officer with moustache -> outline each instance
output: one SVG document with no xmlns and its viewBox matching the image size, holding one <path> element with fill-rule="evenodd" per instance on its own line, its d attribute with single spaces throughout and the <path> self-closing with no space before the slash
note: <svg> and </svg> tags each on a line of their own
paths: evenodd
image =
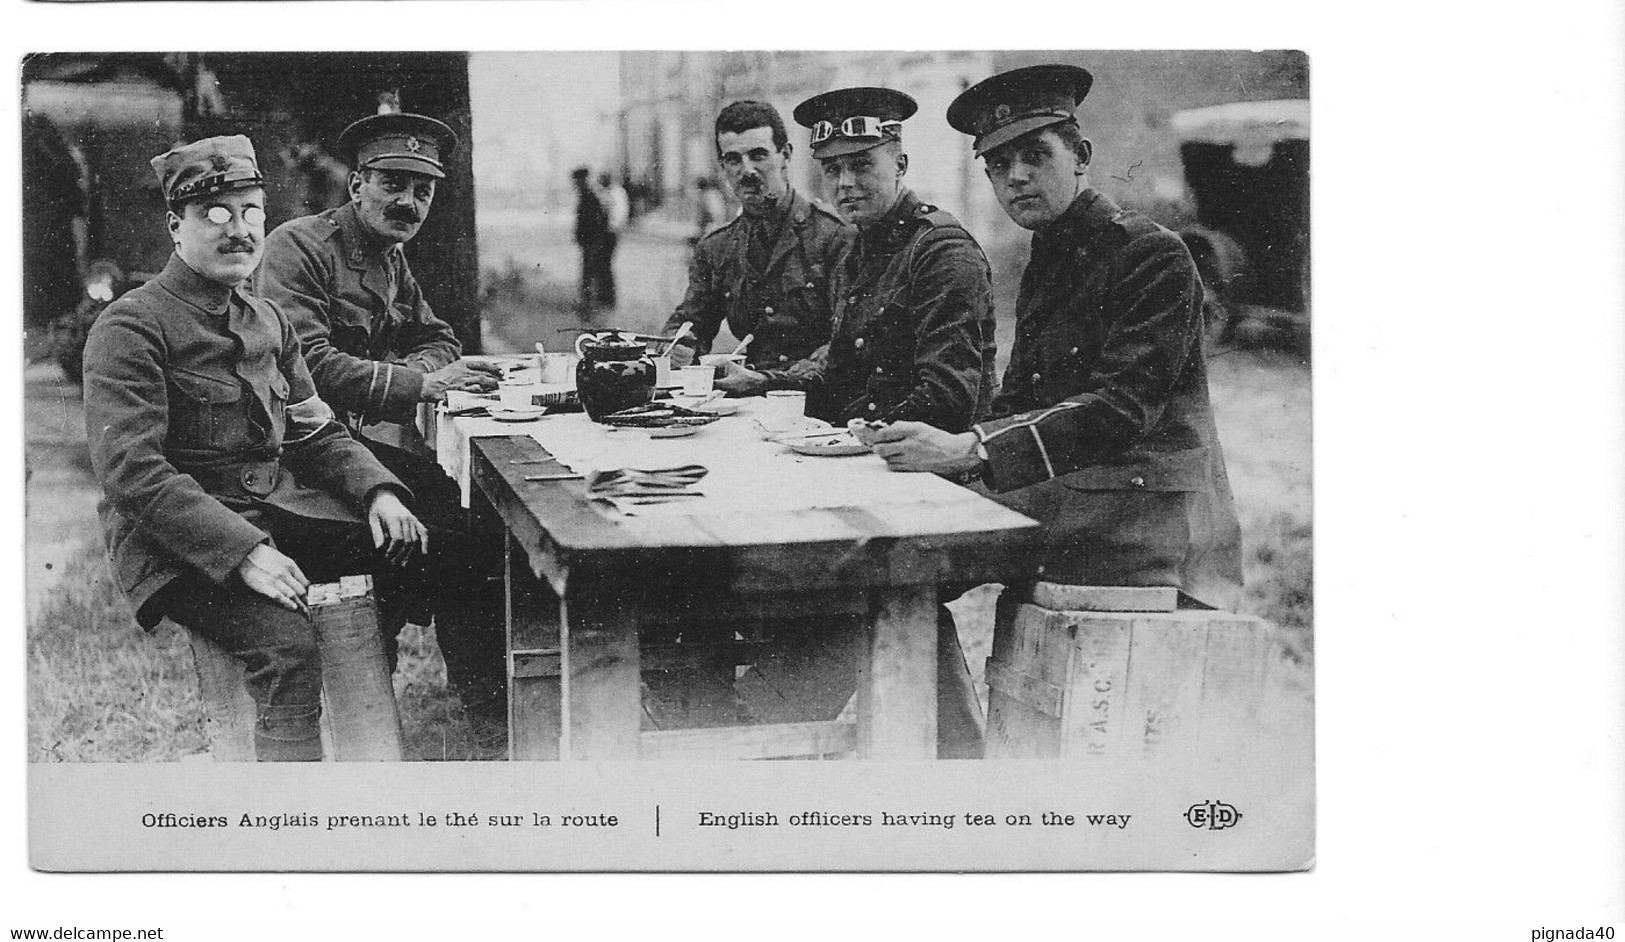
<svg viewBox="0 0 1625 942">
<path fill-rule="evenodd" d="M 808 413 L 829 420 L 911 420 L 961 432 L 986 413 L 993 394 L 995 349 L 990 267 L 979 245 L 951 214 L 923 202 L 901 182 L 910 164 L 902 142 L 902 123 L 917 111 L 917 103 L 904 93 L 888 88 L 858 87 L 825 92 L 800 103 L 793 112 L 796 122 L 811 130 L 811 149 L 841 214 L 859 233 L 833 274 L 834 318 L 828 349 L 799 364 L 796 371 L 808 392 Z M 943 608 L 938 619 L 938 758 L 972 758 L 981 756 L 981 713 L 951 615 Z M 716 381 L 724 389 L 748 394 L 768 387 L 768 376 L 748 368 L 732 367 Z M 854 669 L 840 640 L 827 637 L 827 629 L 806 644 L 827 646 L 821 669 L 832 675 Z"/>
<path fill-rule="evenodd" d="M 837 262 L 852 238 L 851 229 L 828 209 L 810 201 L 790 186 L 788 173 L 792 149 L 781 115 L 771 105 L 757 101 L 739 101 L 726 106 L 716 119 L 714 141 L 725 181 L 744 209 L 739 217 L 702 238 L 694 249 L 686 295 L 666 324 L 667 333 L 675 332 L 685 321 L 693 324 L 692 332 L 672 349 L 673 367 L 687 365 L 710 350 L 723 322 L 736 338 L 752 337 L 745 365 L 765 375 L 767 388 L 798 388 L 801 380 L 791 368 L 828 342 L 830 318 L 829 280 Z"/>
<path fill-rule="evenodd" d="M 1229 609 L 1238 599 L 1242 579 L 1239 529 L 1209 397 L 1201 313 L 1202 288 L 1194 262 L 1178 236 L 1138 213 L 1123 210 L 1089 184 L 1087 172 L 1094 145 L 1083 137 L 1074 112 L 1093 84 L 1088 71 L 1055 64 L 1022 69 L 992 77 L 961 94 L 948 109 L 949 124 L 972 137 L 994 191 L 1011 220 L 1033 232 L 1031 255 L 1018 294 L 1015 346 L 991 417 L 960 433 L 922 423 L 902 421 L 874 434 L 874 447 L 895 470 L 979 474 L 996 499 L 1044 524 L 1041 579 L 1076 584 L 1174 587 L 1202 604 Z"/>
<path fill-rule="evenodd" d="M 902 182 L 910 163 L 902 141 L 902 124 L 917 111 L 917 103 L 904 93 L 887 88 L 861 87 L 835 90 L 812 97 L 795 107 L 794 120 L 811 130 L 811 148 L 840 213 L 859 233 L 833 274 L 832 287 L 834 314 L 828 351 L 803 366 L 811 414 L 834 421 L 910 419 L 961 432 L 986 413 L 993 394 L 995 353 L 990 270 L 980 246 L 951 214 L 923 202 Z M 764 374 L 736 367 L 717 379 L 721 388 L 749 394 L 767 386 Z"/>
<path fill-rule="evenodd" d="M 393 113 L 365 117 L 349 125 L 339 136 L 339 149 L 353 159 L 348 204 L 284 223 L 267 237 L 264 265 L 255 282 L 261 295 L 279 304 L 296 326 L 319 393 L 344 415 L 358 438 L 417 494 L 436 547 L 384 618 L 391 641 L 407 619 L 407 606 L 422 605 L 432 614 L 449 681 L 463 702 L 483 755 L 500 755 L 506 738 L 506 683 L 500 579 L 502 536 L 495 524 L 481 523 L 474 531 L 456 485 L 434 461 L 381 442 L 365 432 L 371 424 L 413 422 L 419 403 L 442 401 L 449 389 L 490 390 L 497 384 L 499 369 L 490 363 L 461 359 L 461 345 L 450 326 L 435 315 L 411 272 L 402 247 L 420 231 L 446 173 L 444 163 L 457 145 L 455 133 L 442 122 L 422 115 Z"/>
<path fill-rule="evenodd" d="M 139 623 L 148 630 L 166 617 L 218 644 L 243 662 L 257 712 L 254 740 L 260 760 L 320 760 L 321 666 L 305 599 L 307 585 L 358 572 L 380 573 L 430 548 L 427 530 L 406 507 L 411 492 L 343 429 L 315 389 L 293 325 L 277 305 L 246 293 L 244 284 L 261 259 L 266 197 L 251 142 L 241 135 L 210 138 L 175 148 L 151 161 L 169 208 L 167 220 L 175 251 L 160 275 L 111 304 L 90 331 L 84 360 L 84 403 L 92 465 L 106 496 L 98 507 L 116 582 L 132 603 Z"/>
</svg>

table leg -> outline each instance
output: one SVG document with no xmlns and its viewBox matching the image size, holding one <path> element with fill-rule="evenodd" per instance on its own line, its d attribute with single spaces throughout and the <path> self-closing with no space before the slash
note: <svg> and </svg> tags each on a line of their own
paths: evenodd
<svg viewBox="0 0 1625 942">
<path fill-rule="evenodd" d="M 562 758 L 578 760 L 630 760 L 638 758 L 641 714 L 641 697 L 636 602 L 613 591 L 599 592 L 589 590 L 569 593 L 562 607 L 563 688 L 564 708 Z"/>
<path fill-rule="evenodd" d="M 935 759 L 937 730 L 936 701 L 937 591 L 934 585 L 894 587 L 872 593 L 870 617 L 858 660 L 858 757 L 884 760 Z"/>
<path fill-rule="evenodd" d="M 559 640 L 560 601 L 549 585 L 531 575 L 525 557 L 512 538 L 508 535 L 505 574 L 505 615 L 507 642 L 510 758 L 515 761 L 550 761 L 559 759 L 562 704 Z"/>
</svg>

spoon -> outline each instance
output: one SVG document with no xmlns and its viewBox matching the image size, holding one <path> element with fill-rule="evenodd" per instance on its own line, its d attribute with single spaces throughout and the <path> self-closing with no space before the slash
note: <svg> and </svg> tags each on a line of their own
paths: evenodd
<svg viewBox="0 0 1625 942">
<path fill-rule="evenodd" d="M 673 336 L 663 352 L 662 356 L 669 356 L 672 350 L 678 341 L 689 332 L 692 327 L 692 321 L 684 321 Z"/>
</svg>

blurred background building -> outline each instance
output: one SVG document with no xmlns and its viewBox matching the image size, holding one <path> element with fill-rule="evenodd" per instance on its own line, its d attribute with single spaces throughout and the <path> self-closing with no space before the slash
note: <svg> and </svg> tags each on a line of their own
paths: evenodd
<svg viewBox="0 0 1625 942">
<path fill-rule="evenodd" d="M 902 89 L 921 103 L 903 138 L 912 158 L 907 183 L 923 198 L 957 214 L 988 250 L 999 286 L 1011 287 L 1025 257 L 1026 236 L 999 209 L 965 138 L 945 124 L 946 105 L 964 88 L 999 71 L 1045 62 L 1078 63 L 1095 73 L 1094 89 L 1080 110 L 1081 123 L 1097 144 L 1090 181 L 1116 200 L 1186 232 L 1212 284 L 1229 289 L 1251 278 L 1254 301 L 1307 312 L 1307 59 L 1298 52 L 644 51 L 624 52 L 51 54 L 31 57 L 22 69 L 25 116 L 25 314 L 29 325 L 77 324 L 106 299 L 160 268 L 170 249 L 147 159 L 174 143 L 216 133 L 241 132 L 254 138 L 266 174 L 272 224 L 343 202 L 347 169 L 333 142 L 346 123 L 385 108 L 421 111 L 449 122 L 463 141 L 423 233 L 408 246 L 408 256 L 432 303 L 474 350 L 490 339 L 519 346 L 573 329 L 562 299 L 573 296 L 578 261 L 570 230 L 576 200 L 569 173 L 579 165 L 617 177 L 631 196 L 633 219 L 616 260 L 625 290 L 616 316 L 643 330 L 660 321 L 680 297 L 686 278 L 686 251 L 703 218 L 701 178 L 717 179 L 712 124 L 721 106 L 744 97 L 769 101 L 785 115 L 809 95 L 844 85 L 883 85 Z M 790 122 L 794 183 L 810 195 L 826 198 L 802 129 Z M 1284 99 L 1302 106 L 1289 121 L 1276 111 L 1192 119 L 1193 110 Z M 1300 140 L 1270 142 L 1290 127 Z M 738 209 L 731 201 L 720 208 L 724 220 Z"/>
</svg>

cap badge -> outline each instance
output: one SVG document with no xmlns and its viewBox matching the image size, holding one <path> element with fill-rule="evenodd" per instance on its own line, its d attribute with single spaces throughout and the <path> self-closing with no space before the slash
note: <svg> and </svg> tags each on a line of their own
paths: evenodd
<svg viewBox="0 0 1625 942">
<path fill-rule="evenodd" d="M 230 161 L 224 154 L 213 154 L 210 159 L 211 170 L 220 171 L 227 171 L 230 167 Z"/>
<path fill-rule="evenodd" d="M 995 107 L 994 112 L 995 121 L 1004 122 L 1010 118 L 1011 112 L 1010 105 L 1001 103 Z"/>
<path fill-rule="evenodd" d="M 421 145 L 418 139 L 414 136 L 408 136 L 405 141 L 405 145 L 408 151 L 416 153 L 420 150 Z"/>
</svg>

